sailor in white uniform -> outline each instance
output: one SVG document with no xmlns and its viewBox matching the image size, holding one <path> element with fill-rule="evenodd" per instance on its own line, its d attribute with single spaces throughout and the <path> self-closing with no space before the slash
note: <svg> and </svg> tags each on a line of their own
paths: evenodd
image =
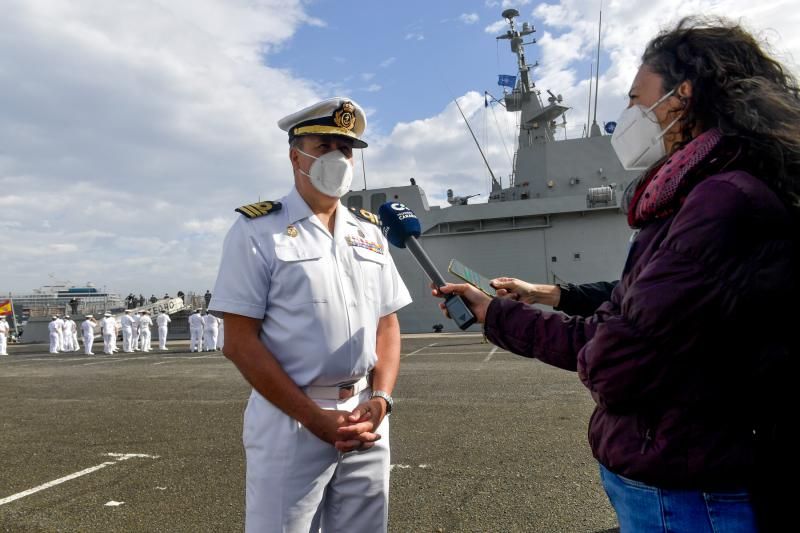
<svg viewBox="0 0 800 533">
<path fill-rule="evenodd" d="M 49 337 L 50 344 L 49 349 L 49 353 L 53 354 L 57 354 L 59 352 L 60 338 L 60 325 L 58 319 L 58 317 L 54 315 L 50 323 L 48 323 Z"/>
<path fill-rule="evenodd" d="M 78 328 L 76 322 L 69 316 L 70 329 L 72 336 L 72 351 L 76 352 L 80 350 L 80 347 L 78 339 Z"/>
<path fill-rule="evenodd" d="M 129 353 L 133 352 L 132 342 L 133 340 L 133 329 L 134 319 L 131 310 L 126 309 L 120 320 L 120 324 L 122 332 L 122 352 Z"/>
<path fill-rule="evenodd" d="M 9 333 L 9 324 L 7 323 L 5 315 L 0 315 L 0 355 L 7 355 L 7 341 Z"/>
<path fill-rule="evenodd" d="M 190 332 L 190 352 L 200 351 L 202 342 L 203 332 L 203 320 L 200 314 L 201 309 L 196 309 L 194 313 L 189 316 L 188 320 Z"/>
<path fill-rule="evenodd" d="M 98 325 L 92 314 L 87 314 L 81 325 L 82 335 L 84 343 L 84 351 L 86 355 L 94 355 L 92 350 L 95 332 L 94 328 Z"/>
<path fill-rule="evenodd" d="M 116 349 L 116 330 L 117 326 L 116 321 L 110 312 L 106 312 L 103 319 L 101 321 L 101 326 L 104 344 L 104 353 L 111 355 Z"/>
<path fill-rule="evenodd" d="M 132 316 L 132 334 L 131 347 L 133 351 L 140 351 L 140 339 L 141 335 L 140 328 L 140 321 L 142 317 L 141 311 L 136 311 Z"/>
<path fill-rule="evenodd" d="M 366 126 L 363 110 L 350 100 L 334 97 L 281 120 L 278 125 L 289 132 L 295 188 L 279 202 L 262 202 L 237 208 L 242 215 L 226 236 L 221 263 L 209 310 L 224 312 L 226 335 L 224 352 L 254 387 L 245 413 L 243 438 L 246 452 L 246 532 L 340 531 L 373 533 L 386 531 L 389 478 L 389 413 L 392 405 L 391 394 L 399 368 L 400 332 L 395 312 L 412 301 L 396 269 L 374 215 L 364 211 L 354 214 L 338 201 L 348 191 L 352 174 L 352 149 L 367 146 L 359 137 Z"/>
<path fill-rule="evenodd" d="M 206 313 L 203 317 L 203 328 L 204 334 L 203 351 L 216 351 L 219 331 L 219 323 L 220 321 L 217 317 L 210 313 Z"/>
<path fill-rule="evenodd" d="M 56 324 L 55 328 L 57 333 L 57 344 L 56 351 L 59 352 L 65 351 L 64 344 L 64 322 L 62 318 L 58 315 L 56 315 Z"/>
<path fill-rule="evenodd" d="M 140 351 L 147 352 L 151 351 L 151 331 L 150 329 L 153 323 L 148 310 L 143 310 L 138 322 L 140 339 Z"/>
<path fill-rule="evenodd" d="M 163 351 L 167 349 L 166 345 L 168 332 L 168 324 L 172 321 L 167 313 L 162 310 L 156 318 L 156 322 L 158 327 L 159 345 L 159 349 Z"/>
</svg>

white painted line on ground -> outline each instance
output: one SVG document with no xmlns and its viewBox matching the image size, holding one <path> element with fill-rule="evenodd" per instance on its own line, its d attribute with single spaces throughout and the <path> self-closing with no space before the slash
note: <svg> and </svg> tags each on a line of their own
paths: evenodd
<svg viewBox="0 0 800 533">
<path fill-rule="evenodd" d="M 211 355 L 199 356 L 172 356 L 167 358 L 167 360 L 155 363 L 152 364 L 159 365 L 169 363 L 173 360 L 188 359 L 197 359 L 220 358 L 224 358 L 224 355 L 209 354 Z"/>
<path fill-rule="evenodd" d="M 390 470 L 392 470 L 396 468 L 399 469 L 411 469 L 413 465 L 399 464 L 394 464 L 390 465 Z M 417 468 L 424 469 L 430 468 L 430 465 L 426 464 L 420 464 Z"/>
<path fill-rule="evenodd" d="M 107 461 L 100 464 L 46 483 L 19 493 L 0 499 L 0 506 L 52 487 L 59 485 L 65 482 L 88 474 L 125 460 L 132 458 L 150 458 L 154 459 L 160 457 L 142 454 L 105 453 L 106 456 L 114 457 L 115 461 Z"/>
<path fill-rule="evenodd" d="M 484 362 L 489 362 L 494 354 L 498 349 L 498 348 L 496 345 L 490 352 L 484 360 Z"/>
<path fill-rule="evenodd" d="M 151 358 L 154 356 L 144 356 L 140 357 L 127 357 L 112 359 L 106 359 L 101 361 L 97 361 L 89 363 L 85 363 L 81 366 L 89 366 L 101 364 L 130 361 Z"/>
<path fill-rule="evenodd" d="M 401 356 L 401 359 L 408 357 L 409 357 L 418 353 L 427 348 L 433 347 L 437 345 L 439 343 L 432 343 L 428 345 L 427 345 L 404 356 Z"/>
<path fill-rule="evenodd" d="M 108 506 L 112 507 L 119 506 L 125 503 L 126 502 L 121 502 L 113 501 L 113 500 L 108 502 L 103 506 Z"/>
</svg>

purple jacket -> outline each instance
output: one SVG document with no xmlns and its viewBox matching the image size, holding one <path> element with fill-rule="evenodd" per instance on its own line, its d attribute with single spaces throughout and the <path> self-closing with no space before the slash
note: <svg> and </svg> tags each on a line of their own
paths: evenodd
<svg viewBox="0 0 800 533">
<path fill-rule="evenodd" d="M 612 472 L 659 487 L 707 489 L 741 488 L 749 485 L 754 471 L 756 439 L 760 438 L 783 398 L 792 375 L 788 368 L 795 342 L 790 337 L 797 305 L 789 296 L 796 294 L 798 266 L 793 222 L 786 208 L 765 184 L 742 170 L 708 176 L 690 191 L 682 207 L 674 215 L 645 224 L 632 243 L 622 278 L 608 300 L 588 319 L 545 311 L 510 300 L 496 299 L 489 306 L 484 329 L 490 341 L 506 350 L 578 373 L 597 404 L 589 424 L 589 441 L 595 457 Z"/>
</svg>

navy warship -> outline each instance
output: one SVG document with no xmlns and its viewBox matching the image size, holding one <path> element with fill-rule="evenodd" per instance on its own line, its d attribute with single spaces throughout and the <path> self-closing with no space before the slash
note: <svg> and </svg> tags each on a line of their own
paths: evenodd
<svg viewBox="0 0 800 533">
<path fill-rule="evenodd" d="M 561 96 L 548 91 L 545 101 L 530 74 L 535 65 L 528 63 L 525 56 L 525 39 L 537 30 L 525 21 L 519 28 L 515 20 L 520 14 L 513 8 L 501 13 L 510 28 L 496 39 L 509 41 L 511 53 L 516 56 L 518 72 L 513 89 L 505 93 L 500 102 L 508 113 L 518 113 L 519 129 L 510 182 L 505 186 L 493 176 L 488 202 L 470 204 L 467 197 L 459 197 L 448 191 L 448 207 L 430 206 L 424 190 L 411 179 L 409 185 L 351 191 L 341 201 L 348 207 L 377 212 L 380 205 L 388 201 L 403 203 L 417 214 L 422 225 L 421 244 L 443 274 L 453 258 L 487 277 L 511 276 L 537 283 L 576 283 L 618 279 L 626 254 L 631 231 L 619 206 L 625 186 L 638 175 L 623 169 L 611 146 L 611 128 L 605 131 L 594 121 L 581 137 L 568 139 L 556 134 L 557 128 L 564 126 L 567 108 Z M 392 249 L 392 256 L 415 302 L 398 312 L 403 333 L 430 332 L 442 326 L 445 331 L 457 331 L 455 324 L 443 317 L 430 291 L 430 282 L 413 257 L 404 250 Z"/>
</svg>

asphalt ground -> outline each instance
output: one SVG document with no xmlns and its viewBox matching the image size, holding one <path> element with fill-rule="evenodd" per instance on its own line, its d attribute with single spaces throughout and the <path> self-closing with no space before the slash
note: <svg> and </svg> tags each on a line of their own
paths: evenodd
<svg viewBox="0 0 800 533">
<path fill-rule="evenodd" d="M 170 351 L 113 355 L 48 354 L 46 345 L 10 345 L 9 356 L 0 356 L 0 531 L 27 532 L 73 531 L 90 532 L 139 531 L 239 531 L 243 530 L 244 458 L 241 442 L 242 414 L 250 390 L 233 365 L 218 352 L 189 354 L 187 340 L 169 343 Z M 498 349 L 477 335 L 404 335 L 400 377 L 395 392 L 395 411 L 392 417 L 392 461 L 390 527 L 391 532 L 616 532 L 616 519 L 599 483 L 597 465 L 587 445 L 586 429 L 593 402 L 575 375 Z"/>
</svg>

